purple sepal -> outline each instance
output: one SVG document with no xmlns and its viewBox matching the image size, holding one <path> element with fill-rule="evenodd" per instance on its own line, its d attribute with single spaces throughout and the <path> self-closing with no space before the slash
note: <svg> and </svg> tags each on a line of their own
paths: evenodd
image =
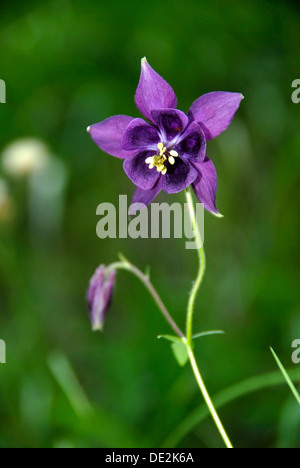
<svg viewBox="0 0 300 468">
<path fill-rule="evenodd" d="M 129 209 L 129 216 L 134 216 L 139 209 L 139 208 L 137 204 L 143 204 L 147 206 L 154 200 L 161 190 L 162 188 L 162 178 L 160 178 L 154 188 L 150 190 L 143 190 L 139 188 L 137 188 L 133 196 L 133 197 L 130 208 Z"/>
<path fill-rule="evenodd" d="M 219 91 L 221 92 L 212 92 L 199 97 L 191 106 L 188 114 L 190 118 L 199 123 L 203 130 L 207 140 L 211 140 L 227 129 L 231 122 L 237 109 L 238 109 L 243 98 L 243 95 L 239 93 L 225 92 Z"/>
<path fill-rule="evenodd" d="M 152 121 L 151 111 L 164 108 L 176 108 L 177 104 L 177 98 L 172 88 L 149 64 L 144 57 L 141 62 L 141 74 L 135 96 L 135 102 L 137 107 L 142 114 L 151 121 Z"/>
<path fill-rule="evenodd" d="M 102 150 L 111 155 L 119 158 L 124 159 L 132 154 L 132 152 L 124 150 L 122 146 L 122 141 L 125 130 L 133 119 L 133 117 L 122 115 L 118 115 L 116 116 L 110 117 L 99 123 L 92 125 L 88 127 L 88 131 L 92 138 L 95 142 Z"/>
<path fill-rule="evenodd" d="M 192 162 L 199 174 L 193 184 L 193 188 L 198 199 L 204 206 L 204 208 L 219 217 L 222 217 L 218 210 L 216 206 L 217 177 L 216 171 L 214 166 L 211 160 L 207 156 L 204 161 L 200 163 Z"/>
</svg>

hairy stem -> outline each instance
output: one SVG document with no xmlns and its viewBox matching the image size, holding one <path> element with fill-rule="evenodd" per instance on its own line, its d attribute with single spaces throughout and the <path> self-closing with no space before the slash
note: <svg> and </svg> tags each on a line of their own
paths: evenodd
<svg viewBox="0 0 300 468">
<path fill-rule="evenodd" d="M 119 269 L 123 269 L 129 271 L 135 275 L 144 285 L 147 289 L 151 295 L 162 314 L 175 333 L 181 338 L 185 338 L 183 333 L 178 326 L 171 316 L 155 288 L 147 275 L 140 270 L 126 259 L 125 259 L 120 262 L 116 262 L 108 267 L 113 270 Z"/>
<path fill-rule="evenodd" d="M 187 349 L 190 363 L 196 380 L 203 397 L 218 430 L 227 448 L 233 448 L 233 447 L 213 404 L 208 392 L 197 364 L 193 350 L 193 320 L 196 297 L 204 277 L 206 264 L 203 244 L 196 217 L 192 196 L 188 187 L 186 193 L 187 203 L 194 231 L 198 249 L 199 263 L 199 267 L 197 277 L 193 285 L 188 302 L 186 322 L 186 337 L 173 319 L 150 280 L 149 277 L 123 257 L 120 257 L 122 261 L 110 264 L 109 269 L 114 270 L 121 269 L 129 271 L 140 279 L 151 295 L 165 319 L 176 334 L 181 338 Z"/>
</svg>

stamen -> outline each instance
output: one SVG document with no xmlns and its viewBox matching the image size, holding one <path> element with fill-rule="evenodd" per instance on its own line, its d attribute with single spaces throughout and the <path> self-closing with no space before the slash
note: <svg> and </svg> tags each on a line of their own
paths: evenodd
<svg viewBox="0 0 300 468">
<path fill-rule="evenodd" d="M 162 172 L 165 168 L 164 164 L 161 164 L 157 166 L 157 170 L 158 172 Z"/>
<path fill-rule="evenodd" d="M 149 165 L 149 169 L 154 169 L 152 168 L 156 167 L 157 171 L 163 175 L 167 174 L 167 167 L 165 166 L 165 162 L 167 161 L 172 165 L 176 164 L 175 163 L 175 158 L 178 157 L 178 153 L 176 151 L 172 150 L 168 151 L 167 149 L 161 141 L 157 146 L 159 153 L 153 156 L 149 157 L 145 160 L 145 163 Z"/>
<path fill-rule="evenodd" d="M 146 164 L 151 164 L 153 161 L 153 157 L 149 157 L 145 160 Z"/>
</svg>

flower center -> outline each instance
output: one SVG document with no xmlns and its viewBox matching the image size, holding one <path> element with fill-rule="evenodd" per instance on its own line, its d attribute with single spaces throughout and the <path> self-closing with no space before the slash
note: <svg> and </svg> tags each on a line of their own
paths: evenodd
<svg viewBox="0 0 300 468">
<path fill-rule="evenodd" d="M 169 151 L 163 144 L 164 143 L 158 143 L 157 148 L 158 146 L 159 153 L 153 156 L 147 158 L 145 161 L 149 166 L 149 169 L 154 169 L 152 168 L 156 167 L 157 171 L 164 175 L 167 173 L 167 168 L 165 165 L 168 161 L 170 165 L 174 165 L 175 163 L 175 158 L 178 157 L 178 153 L 176 151 L 172 150 Z"/>
</svg>

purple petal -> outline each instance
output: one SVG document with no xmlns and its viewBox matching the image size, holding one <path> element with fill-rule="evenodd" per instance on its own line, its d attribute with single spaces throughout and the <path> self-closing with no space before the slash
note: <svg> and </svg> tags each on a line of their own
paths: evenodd
<svg viewBox="0 0 300 468">
<path fill-rule="evenodd" d="M 102 150 L 109 154 L 123 159 L 126 158 L 132 154 L 132 151 L 130 152 L 123 149 L 121 144 L 124 133 L 129 124 L 133 119 L 133 117 L 122 115 L 118 115 L 108 118 L 101 122 L 88 127 L 88 131 L 95 142 Z"/>
<path fill-rule="evenodd" d="M 199 97 L 192 105 L 189 111 L 189 116 L 194 120 L 200 124 L 204 132 L 206 139 L 209 140 L 214 138 L 227 129 L 240 105 L 241 100 L 243 99 L 243 95 L 239 93 L 223 92 L 212 92 Z"/>
<path fill-rule="evenodd" d="M 203 161 L 206 155 L 206 140 L 203 132 L 200 126 L 196 122 L 192 122 L 184 133 L 180 138 L 179 142 L 175 148 L 181 157 L 181 155 L 185 156 L 189 158 L 197 159 L 199 162 Z"/>
<path fill-rule="evenodd" d="M 198 174 L 196 169 L 186 160 L 177 157 L 174 165 L 168 165 L 168 172 L 164 175 L 163 184 L 163 189 L 166 193 L 170 194 L 179 192 L 183 190 L 194 182 Z"/>
<path fill-rule="evenodd" d="M 149 170 L 149 166 L 145 162 L 147 158 L 154 155 L 153 151 L 151 152 L 145 151 L 125 159 L 123 166 L 124 170 L 127 175 L 136 186 L 144 190 L 149 190 L 153 188 L 157 182 L 160 175 L 155 168 Z"/>
<path fill-rule="evenodd" d="M 177 102 L 176 96 L 172 88 L 149 64 L 144 57 L 141 62 L 141 74 L 135 96 L 135 102 L 137 107 L 142 114 L 151 121 L 152 121 L 151 111 L 156 109 L 169 108 L 176 108 Z"/>
<path fill-rule="evenodd" d="M 204 161 L 200 163 L 193 163 L 198 172 L 198 176 L 193 184 L 193 188 L 198 199 L 204 206 L 207 210 L 220 217 L 222 216 L 217 209 L 216 204 L 217 178 L 216 170 L 211 160 L 207 156 Z"/>
<path fill-rule="evenodd" d="M 185 129 L 188 124 L 189 120 L 185 113 L 179 110 L 173 109 L 160 109 L 158 110 L 153 110 L 151 113 L 153 120 L 158 127 L 161 134 L 165 142 L 173 140 L 176 137 Z"/>
<path fill-rule="evenodd" d="M 150 190 L 143 190 L 139 188 L 137 188 L 133 196 L 132 203 L 129 209 L 129 214 L 130 216 L 134 216 L 139 208 L 136 204 L 140 203 L 145 205 L 148 206 L 155 198 L 161 190 L 162 188 L 162 176 L 158 181 L 154 188 Z"/>
<path fill-rule="evenodd" d="M 160 141 L 160 138 L 157 129 L 152 125 L 146 122 L 142 118 L 137 118 L 131 121 L 123 135 L 122 144 L 123 149 L 128 150 L 150 149 L 157 150 L 157 145 Z"/>
</svg>

